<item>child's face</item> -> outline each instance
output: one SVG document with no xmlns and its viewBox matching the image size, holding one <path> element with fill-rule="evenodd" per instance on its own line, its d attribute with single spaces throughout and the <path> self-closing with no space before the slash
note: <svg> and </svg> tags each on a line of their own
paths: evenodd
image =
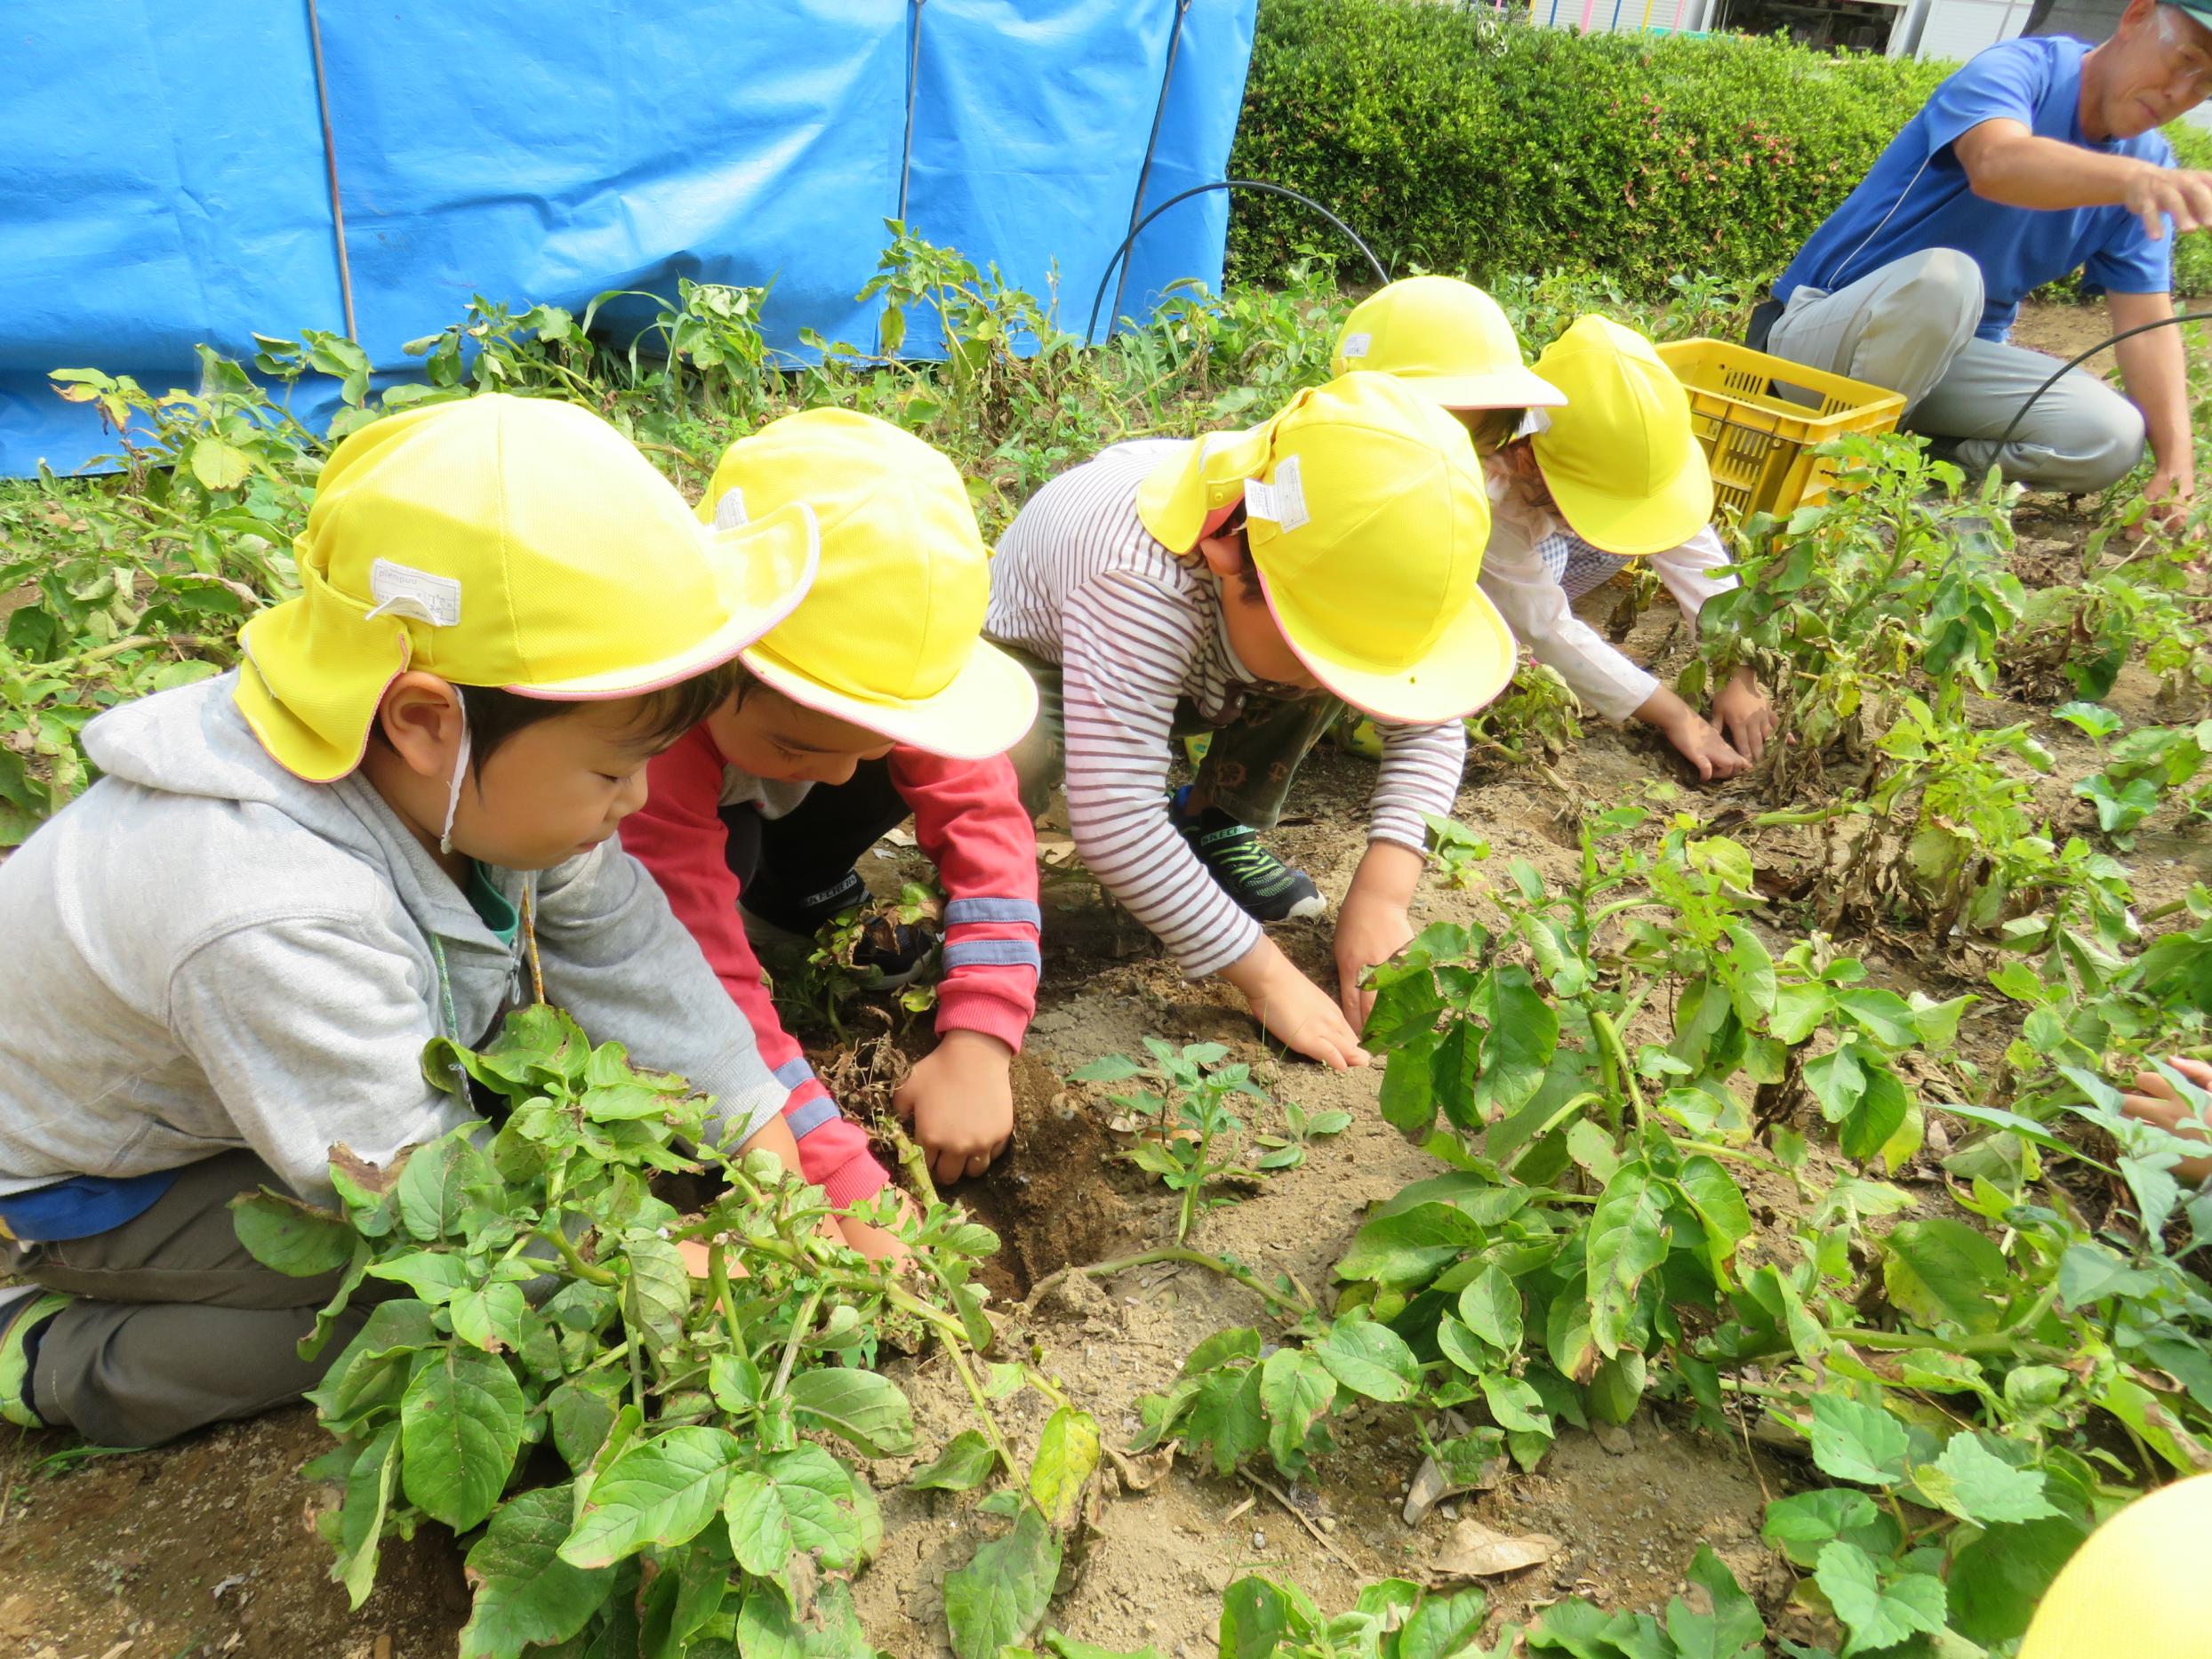
<svg viewBox="0 0 2212 1659">
<path fill-rule="evenodd" d="M 1319 683 L 1289 645 L 1260 588 L 1257 577 L 1242 571 L 1242 533 L 1227 535 L 1205 537 L 1200 543 L 1201 555 L 1216 576 L 1226 632 L 1238 661 L 1259 680 L 1300 691 L 1317 691 Z"/>
<path fill-rule="evenodd" d="M 851 780 L 860 762 L 883 757 L 895 745 L 879 733 L 804 706 L 756 683 L 717 709 L 707 723 L 711 738 L 727 762 L 758 778 L 836 785 Z"/>
<path fill-rule="evenodd" d="M 453 855 L 517 871 L 546 870 L 588 852 L 614 835 L 621 821 L 645 802 L 645 765 L 669 741 L 651 734 L 644 698 L 576 703 L 515 732 L 463 774 L 453 820 Z M 403 674 L 387 693 L 379 717 L 384 741 L 372 743 L 364 759 L 364 772 L 394 811 L 434 850 L 445 819 L 451 780 L 460 756 L 464 718 L 453 686 L 426 673 Z"/>
</svg>

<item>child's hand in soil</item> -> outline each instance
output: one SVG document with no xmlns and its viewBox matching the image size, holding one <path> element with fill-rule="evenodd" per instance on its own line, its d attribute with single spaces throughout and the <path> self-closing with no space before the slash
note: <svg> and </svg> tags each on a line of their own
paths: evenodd
<svg viewBox="0 0 2212 1659">
<path fill-rule="evenodd" d="M 1769 701 L 1752 672 L 1739 665 L 1712 701 L 1712 720 L 1729 744 L 1739 755 L 1754 764 L 1760 759 L 1779 723 Z"/>
<path fill-rule="evenodd" d="M 1290 1049 L 1338 1070 L 1366 1065 L 1369 1058 L 1337 1002 L 1302 973 L 1271 941 L 1263 937 L 1246 954 L 1222 973 L 1244 996 L 1265 1030 Z"/>
<path fill-rule="evenodd" d="M 2121 1109 L 2126 1115 L 2191 1140 L 2212 1141 L 2205 1118 L 2184 1100 L 2169 1080 L 2156 1071 L 2145 1070 L 2137 1073 L 2134 1085 L 2138 1092 L 2122 1095 Z M 2174 1058 L 2168 1063 L 2200 1089 L 2212 1090 L 2212 1065 L 2191 1058 Z M 2212 1174 L 2212 1155 L 2182 1159 L 2170 1172 L 2179 1180 L 2200 1183 Z"/>
<path fill-rule="evenodd" d="M 1013 1050 L 1002 1040 L 974 1030 L 957 1030 L 946 1033 L 934 1051 L 916 1063 L 894 1093 L 894 1106 L 914 1125 L 915 1136 L 929 1163 L 934 1179 L 941 1185 L 981 1174 L 1005 1151 L 1013 1135 L 1014 1109 L 1010 1071 Z"/>
<path fill-rule="evenodd" d="M 1396 955 L 1415 935 L 1408 906 L 1426 860 L 1412 848 L 1379 841 L 1370 845 L 1341 906 L 1334 942 L 1341 1005 L 1355 1035 L 1362 1030 L 1375 998 L 1362 983 L 1369 969 Z"/>
<path fill-rule="evenodd" d="M 834 1223 L 846 1245 L 865 1256 L 904 1269 L 910 1262 L 910 1253 L 899 1232 L 859 1220 L 850 1215 L 835 1216 Z M 898 1195 L 899 1226 L 919 1220 L 910 1199 L 902 1192 Z"/>
<path fill-rule="evenodd" d="M 1685 705 L 1683 714 L 1661 728 L 1677 750 L 1697 770 L 1702 782 L 1733 778 L 1749 770 L 1751 763 L 1732 747 L 1709 722 Z"/>
</svg>

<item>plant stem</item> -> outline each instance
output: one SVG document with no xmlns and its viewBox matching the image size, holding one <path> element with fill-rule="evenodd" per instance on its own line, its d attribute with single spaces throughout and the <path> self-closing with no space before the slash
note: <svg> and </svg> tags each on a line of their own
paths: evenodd
<svg viewBox="0 0 2212 1659">
<path fill-rule="evenodd" d="M 1637 1126 L 1640 1130 L 1645 1121 L 1646 1106 L 1621 1035 L 1609 1016 L 1601 1011 L 1592 1010 L 1590 1016 L 1592 1026 L 1610 1050 L 1620 1070 L 1622 1082 L 1634 1110 Z"/>
<path fill-rule="evenodd" d="M 2023 1342 L 2013 1330 L 1964 1336 L 1954 1340 L 1924 1333 L 1892 1332 L 1847 1327 L 1830 1327 L 1824 1332 L 1831 1340 L 1878 1350 L 1895 1351 L 1928 1350 L 1970 1355 L 2019 1353 L 2023 1358 L 2042 1361 L 2059 1361 L 2068 1357 L 2064 1350 L 2043 1343 Z"/>
<path fill-rule="evenodd" d="M 1679 1143 L 1687 1150 L 1722 1159 L 1735 1161 L 1777 1175 L 1794 1179 L 1793 1172 L 1777 1162 L 1757 1154 L 1714 1142 L 1687 1141 Z"/>
<path fill-rule="evenodd" d="M 1301 1318 L 1316 1309 L 1281 1294 L 1249 1270 L 1221 1257 L 1181 1246 L 1163 1246 L 1100 1262 L 1075 1265 L 1062 1270 L 1031 1293 L 1031 1302 L 1054 1280 L 1070 1271 L 1094 1278 L 1106 1277 L 1142 1265 L 1167 1262 L 1198 1265 L 1210 1269 L 1251 1291 L 1290 1319 Z"/>
<path fill-rule="evenodd" d="M 981 1384 L 969 1364 L 962 1344 L 948 1343 L 945 1350 L 960 1378 L 982 1423 L 985 1436 L 1009 1478 L 1018 1482 L 1022 1479 L 1022 1471 L 1003 1437 Z"/>
<path fill-rule="evenodd" d="M 782 1394 L 790 1378 L 798 1349 L 805 1335 L 809 1333 L 825 1288 L 818 1285 L 808 1294 L 790 1330 L 768 1397 L 772 1399 Z"/>
<path fill-rule="evenodd" d="M 536 1230 L 537 1235 L 553 1246 L 571 1271 L 584 1281 L 601 1286 L 611 1286 L 618 1283 L 618 1276 L 611 1270 L 587 1261 L 567 1238 L 564 1230 L 557 1223 L 549 1228 L 541 1225 Z"/>
<path fill-rule="evenodd" d="M 886 1126 L 896 1157 L 923 1202 L 926 1211 L 942 1201 L 933 1179 L 923 1150 L 905 1132 L 902 1126 L 894 1122 Z"/>
</svg>

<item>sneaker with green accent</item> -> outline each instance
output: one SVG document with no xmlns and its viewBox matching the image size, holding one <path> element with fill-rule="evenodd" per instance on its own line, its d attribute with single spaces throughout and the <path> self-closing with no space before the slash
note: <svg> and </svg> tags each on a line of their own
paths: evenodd
<svg viewBox="0 0 2212 1659">
<path fill-rule="evenodd" d="M 1180 828 L 1214 879 L 1252 917 L 1263 923 L 1319 916 L 1326 910 L 1326 902 L 1306 872 L 1280 860 L 1260 844 L 1258 831 L 1216 808 L 1206 808 L 1194 819 L 1179 817 Z"/>
<path fill-rule="evenodd" d="M 8 1299 L 0 1292 L 0 1420 L 26 1428 L 51 1427 L 30 1408 L 28 1338 L 76 1298 L 62 1293 L 43 1293 L 27 1286 L 20 1295 Z"/>
</svg>

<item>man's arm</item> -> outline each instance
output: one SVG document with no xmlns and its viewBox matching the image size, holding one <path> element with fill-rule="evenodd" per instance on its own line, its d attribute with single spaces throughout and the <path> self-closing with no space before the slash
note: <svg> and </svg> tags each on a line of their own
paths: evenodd
<svg viewBox="0 0 2212 1659">
<path fill-rule="evenodd" d="M 2162 327 L 2120 342 L 2114 349 L 2127 393 L 2143 413 L 2155 470 L 2144 493 L 2152 502 L 2171 501 L 2177 509 L 2192 498 L 2195 471 L 2192 430 L 2189 414 L 2184 343 L 2178 327 Z M 2172 296 L 2166 293 L 2127 293 L 2113 292 L 2106 296 L 2114 333 L 2173 316 Z"/>
<path fill-rule="evenodd" d="M 1976 195 L 2002 204 L 2043 211 L 2122 204 L 2140 220 L 2150 240 L 2164 239 L 2166 216 L 2170 215 L 2179 233 L 2212 226 L 2212 173 L 2168 167 L 2134 156 L 2110 154 L 2034 134 L 2024 122 L 2000 116 L 1979 123 L 1954 140 L 1953 149 Z"/>
</svg>

